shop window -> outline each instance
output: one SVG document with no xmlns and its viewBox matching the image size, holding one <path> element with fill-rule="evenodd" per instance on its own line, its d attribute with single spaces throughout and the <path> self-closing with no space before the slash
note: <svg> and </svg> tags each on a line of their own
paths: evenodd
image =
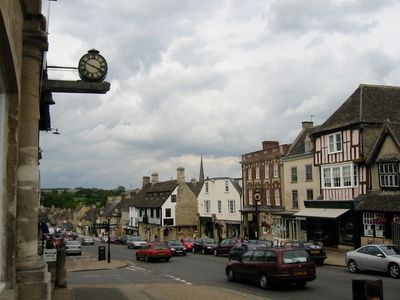
<svg viewBox="0 0 400 300">
<path fill-rule="evenodd" d="M 363 216 L 364 236 L 369 237 L 377 237 L 381 238 L 385 237 L 385 226 L 386 220 L 384 214 L 385 213 L 374 213 L 366 212 L 362 214 L 364 215 Z"/>
</svg>

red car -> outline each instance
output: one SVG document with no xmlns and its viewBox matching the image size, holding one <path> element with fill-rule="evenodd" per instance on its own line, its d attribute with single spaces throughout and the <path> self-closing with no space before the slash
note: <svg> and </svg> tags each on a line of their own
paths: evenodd
<svg viewBox="0 0 400 300">
<path fill-rule="evenodd" d="M 181 242 L 186 249 L 186 252 L 192 251 L 192 247 L 194 242 L 194 239 L 192 238 L 183 238 L 182 237 Z"/>
<path fill-rule="evenodd" d="M 310 260 L 309 256 L 306 251 L 298 248 L 267 248 L 248 251 L 242 255 L 239 261 L 233 261 L 228 264 L 226 268 L 226 275 L 229 281 L 256 281 L 261 287 L 265 289 L 277 284 L 289 284 L 293 283 L 300 287 L 306 286 L 307 282 L 315 280 L 316 276 L 316 267 L 314 262 Z"/>
<path fill-rule="evenodd" d="M 172 254 L 171 250 L 166 243 L 147 243 L 144 247 L 136 251 L 136 260 L 139 260 L 138 261 L 142 259 L 146 261 L 147 262 L 155 260 L 164 260 L 168 262 L 172 256 Z"/>
</svg>

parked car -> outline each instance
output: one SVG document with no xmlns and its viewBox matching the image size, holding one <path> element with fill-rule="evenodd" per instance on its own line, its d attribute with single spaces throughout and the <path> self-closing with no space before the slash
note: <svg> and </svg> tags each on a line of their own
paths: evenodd
<svg viewBox="0 0 400 300">
<path fill-rule="evenodd" d="M 162 242 L 159 242 L 155 243 L 148 243 L 140 249 L 136 251 L 136 260 L 139 260 L 138 261 L 142 259 L 146 261 L 147 262 L 154 260 L 164 260 L 168 262 L 172 256 L 172 252 L 171 250 L 166 243 Z"/>
<path fill-rule="evenodd" d="M 216 245 L 213 239 L 209 238 L 200 238 L 196 239 L 192 246 L 192 252 L 195 253 L 200 252 L 203 254 L 211 254 L 216 246 Z"/>
<path fill-rule="evenodd" d="M 282 246 L 287 247 L 297 247 L 305 250 L 309 255 L 311 260 L 312 260 L 318 265 L 323 265 L 324 260 L 327 258 L 325 249 L 324 249 L 322 245 L 317 242 L 311 241 L 305 241 L 299 240 L 301 241 L 288 241 Z"/>
<path fill-rule="evenodd" d="M 391 277 L 396 278 L 400 278 L 400 247 L 396 245 L 384 244 L 368 244 L 370 245 L 363 246 L 353 251 L 348 251 L 345 256 L 345 260 L 349 270 L 351 273 L 355 273 L 359 271 L 376 271 L 388 273 Z"/>
<path fill-rule="evenodd" d="M 83 245 L 94 245 L 94 241 L 92 237 L 88 237 L 86 236 L 82 238 L 81 243 Z"/>
<path fill-rule="evenodd" d="M 181 255 L 186 256 L 186 249 L 180 241 L 176 240 L 168 240 L 170 241 L 166 241 L 166 242 L 168 246 L 171 250 L 173 256 L 177 255 Z"/>
<path fill-rule="evenodd" d="M 143 239 L 141 237 L 135 236 L 136 237 L 132 237 L 128 238 L 128 239 L 126 244 L 128 249 L 136 249 L 141 248 L 147 244 L 147 242 Z"/>
<path fill-rule="evenodd" d="M 182 237 L 181 242 L 186 249 L 187 252 L 192 251 L 192 246 L 194 242 L 194 238 L 183 238 Z"/>
<path fill-rule="evenodd" d="M 316 278 L 316 268 L 315 263 L 310 260 L 306 251 L 296 248 L 270 248 L 251 250 L 242 255 L 240 259 L 229 262 L 225 271 L 227 277 L 229 281 L 256 281 L 261 287 L 265 289 L 275 284 L 289 284 L 293 283 L 300 287 L 306 286 L 305 285 Z"/>
<path fill-rule="evenodd" d="M 213 253 L 215 256 L 224 255 L 228 255 L 231 249 L 236 243 L 240 242 L 238 239 L 234 238 L 227 238 L 229 239 L 224 239 L 219 243 L 216 245 L 213 251 Z"/>
<path fill-rule="evenodd" d="M 108 236 L 106 235 L 104 235 L 100 237 L 100 242 L 103 243 L 107 243 L 108 241 Z"/>
<path fill-rule="evenodd" d="M 65 248 L 67 256 L 69 254 L 75 254 L 80 255 L 82 254 L 81 247 L 81 243 L 77 240 L 67 240 L 65 244 Z"/>
<path fill-rule="evenodd" d="M 229 257 L 229 261 L 234 260 L 239 260 L 242 256 L 245 253 L 251 250 L 262 249 L 264 249 L 268 247 L 265 243 L 263 243 L 252 241 L 253 242 L 247 241 L 242 241 L 244 242 L 239 242 L 233 245 L 233 246 L 229 252 L 228 257 Z"/>
<path fill-rule="evenodd" d="M 117 244 L 121 244 L 126 245 L 127 241 L 130 236 L 124 235 L 126 236 L 122 236 L 118 237 L 116 242 Z"/>
</svg>

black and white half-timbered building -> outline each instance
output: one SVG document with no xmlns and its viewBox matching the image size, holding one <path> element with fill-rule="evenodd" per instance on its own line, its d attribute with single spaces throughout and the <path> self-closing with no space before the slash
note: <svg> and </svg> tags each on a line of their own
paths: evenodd
<svg viewBox="0 0 400 300">
<path fill-rule="evenodd" d="M 307 218 L 307 234 L 309 238 L 322 241 L 329 246 L 338 246 L 343 245 L 354 246 L 374 242 L 392 242 L 394 225 L 400 212 L 399 172 L 400 154 L 400 87 L 369 85 L 362 84 L 354 92 L 312 135 L 314 146 L 314 165 L 320 168 L 321 194 L 320 199 L 305 201 L 305 208 L 295 215 Z"/>
</svg>

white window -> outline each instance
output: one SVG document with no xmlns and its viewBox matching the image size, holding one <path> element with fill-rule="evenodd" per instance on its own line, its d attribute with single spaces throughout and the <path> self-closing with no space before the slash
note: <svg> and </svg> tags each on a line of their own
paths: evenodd
<svg viewBox="0 0 400 300">
<path fill-rule="evenodd" d="M 322 167 L 322 187 L 327 188 L 335 187 L 336 188 L 355 187 L 358 181 L 357 178 L 357 167 L 352 164 L 348 164 L 344 165 L 338 165 Z"/>
<path fill-rule="evenodd" d="M 219 215 L 220 214 L 222 213 L 222 201 L 220 200 L 217 201 L 217 207 Z"/>
<path fill-rule="evenodd" d="M 298 209 L 298 191 L 296 190 L 292 190 L 292 208 L 294 209 Z"/>
<path fill-rule="evenodd" d="M 269 179 L 270 176 L 269 171 L 269 166 L 266 162 L 265 167 L 265 179 Z"/>
<path fill-rule="evenodd" d="M 308 135 L 304 142 L 304 149 L 305 153 L 311 152 L 312 147 L 311 145 L 311 141 L 309 137 Z"/>
<path fill-rule="evenodd" d="M 312 181 L 313 177 L 312 166 L 311 164 L 307 165 L 305 167 L 305 177 L 306 181 Z"/>
<path fill-rule="evenodd" d="M 281 205 L 280 200 L 280 191 L 279 189 L 275 189 L 274 192 L 275 200 L 275 204 L 276 206 L 280 206 Z"/>
<path fill-rule="evenodd" d="M 270 190 L 268 189 L 266 189 L 266 201 L 267 205 L 271 206 L 269 205 L 271 205 L 271 201 Z"/>
<path fill-rule="evenodd" d="M 385 231 L 384 233 L 386 220 L 383 213 L 363 213 L 363 214 L 364 236 L 373 237 L 378 237 L 382 238 L 385 237 Z"/>
<path fill-rule="evenodd" d="M 342 150 L 342 143 L 341 134 L 340 132 L 338 133 L 332 134 L 328 136 L 328 140 L 329 144 L 328 153 L 332 153 L 341 152 Z"/>
<path fill-rule="evenodd" d="M 233 200 L 228 200 L 228 212 L 232 214 L 236 213 L 235 212 L 235 201 Z"/>
<path fill-rule="evenodd" d="M 229 180 L 225 180 L 225 192 L 229 192 Z"/>
<path fill-rule="evenodd" d="M 291 167 L 291 182 L 293 183 L 297 183 L 298 179 L 297 174 L 297 167 L 295 166 L 293 167 Z"/>
<path fill-rule="evenodd" d="M 252 170 L 250 167 L 248 170 L 248 180 L 251 180 L 252 178 Z"/>
<path fill-rule="evenodd" d="M 306 192 L 306 200 L 313 200 L 313 189 L 307 189 Z"/>
<path fill-rule="evenodd" d="M 204 212 L 206 213 L 210 213 L 210 200 L 204 200 Z"/>
<path fill-rule="evenodd" d="M 386 163 L 382 164 L 379 164 L 379 176 L 380 186 L 383 187 L 399 187 L 399 164 L 397 163 Z"/>
<path fill-rule="evenodd" d="M 205 192 L 208 193 L 209 191 L 209 182 L 205 182 Z"/>
<path fill-rule="evenodd" d="M 274 178 L 275 176 L 275 178 L 279 176 L 278 165 L 278 164 L 276 161 L 273 166 Z"/>
<path fill-rule="evenodd" d="M 253 205 L 253 196 L 252 191 L 250 188 L 248 191 L 248 199 L 249 205 Z"/>
<path fill-rule="evenodd" d="M 256 179 L 260 179 L 260 170 L 259 166 L 256 166 L 256 171 L 255 169 L 256 173 Z"/>
</svg>

